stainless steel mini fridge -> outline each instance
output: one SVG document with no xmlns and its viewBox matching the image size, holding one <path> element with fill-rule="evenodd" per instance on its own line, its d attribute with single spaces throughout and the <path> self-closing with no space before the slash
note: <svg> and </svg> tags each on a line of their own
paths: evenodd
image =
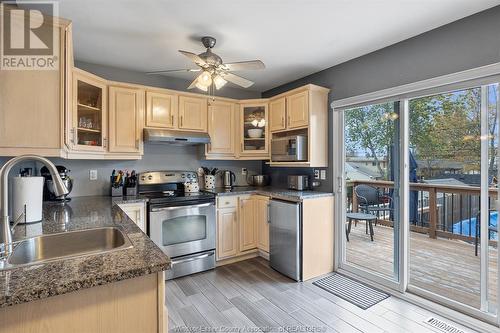
<svg viewBox="0 0 500 333">
<path fill-rule="evenodd" d="M 301 274 L 302 270 L 301 264 L 302 260 L 301 247 L 301 204 L 298 202 L 292 202 L 273 199 L 270 203 L 270 266 L 279 272 L 297 281 L 302 281 L 302 276 Z"/>
</svg>

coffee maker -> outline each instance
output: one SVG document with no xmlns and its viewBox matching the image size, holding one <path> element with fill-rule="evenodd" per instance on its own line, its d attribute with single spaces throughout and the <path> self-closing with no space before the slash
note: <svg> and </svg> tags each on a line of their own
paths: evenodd
<svg viewBox="0 0 500 333">
<path fill-rule="evenodd" d="M 44 177 L 44 181 L 43 200 L 46 201 L 60 201 L 64 202 L 72 200 L 68 196 L 72 189 L 73 185 L 72 179 L 70 178 L 68 174 L 70 171 L 66 167 L 59 165 L 55 166 L 64 184 L 68 190 L 67 194 L 60 196 L 55 196 L 54 186 L 51 174 L 48 170 L 47 167 L 43 166 L 40 171 L 42 177 Z"/>
</svg>

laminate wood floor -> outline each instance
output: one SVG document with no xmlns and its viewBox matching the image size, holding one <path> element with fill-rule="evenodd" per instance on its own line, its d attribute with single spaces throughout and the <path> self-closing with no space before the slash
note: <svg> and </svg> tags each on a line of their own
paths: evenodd
<svg viewBox="0 0 500 333">
<path fill-rule="evenodd" d="M 363 310 L 348 302 L 313 285 L 311 281 L 298 283 L 285 277 L 270 268 L 267 261 L 261 258 L 256 258 L 220 267 L 213 270 L 172 280 L 166 282 L 166 302 L 169 314 L 169 332 L 342 332 L 364 332 L 368 333 L 395 332 L 436 333 L 434 329 L 423 322 L 431 316 L 443 319 L 424 309 L 393 297 L 388 298 L 367 310 Z M 467 332 L 473 332 L 459 325 L 453 324 Z"/>
</svg>

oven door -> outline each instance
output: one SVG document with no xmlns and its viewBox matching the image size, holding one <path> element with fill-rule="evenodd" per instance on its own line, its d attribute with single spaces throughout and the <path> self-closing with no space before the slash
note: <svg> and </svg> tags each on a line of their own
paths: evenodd
<svg viewBox="0 0 500 333">
<path fill-rule="evenodd" d="M 151 207 L 149 222 L 150 237 L 166 254 L 172 258 L 215 249 L 215 206 L 213 202 L 182 206 L 166 207 Z"/>
</svg>

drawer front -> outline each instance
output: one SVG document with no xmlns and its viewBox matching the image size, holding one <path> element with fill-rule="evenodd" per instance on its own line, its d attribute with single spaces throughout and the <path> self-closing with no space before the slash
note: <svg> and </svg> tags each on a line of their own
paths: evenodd
<svg viewBox="0 0 500 333">
<path fill-rule="evenodd" d="M 222 196 L 217 198 L 217 208 L 228 208 L 237 207 L 238 196 Z"/>
</svg>

